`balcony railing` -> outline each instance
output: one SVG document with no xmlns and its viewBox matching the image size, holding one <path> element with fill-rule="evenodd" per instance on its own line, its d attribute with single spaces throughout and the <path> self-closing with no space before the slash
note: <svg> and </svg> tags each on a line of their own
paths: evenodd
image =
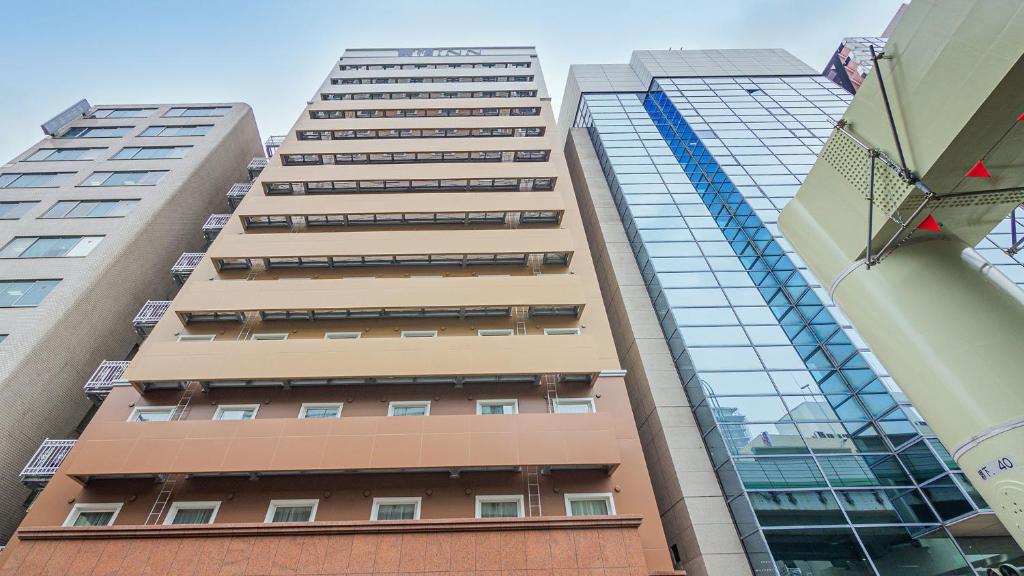
<svg viewBox="0 0 1024 576">
<path fill-rule="evenodd" d="M 251 180 L 255 180 L 269 163 L 268 158 L 256 157 L 251 160 L 248 165 L 248 173 Z"/>
<path fill-rule="evenodd" d="M 228 222 L 232 215 L 230 214 L 211 214 L 202 226 L 202 231 L 205 238 L 208 242 L 212 242 Z"/>
<path fill-rule="evenodd" d="M 181 254 L 171 269 L 172 276 L 177 283 L 183 285 L 188 278 L 202 260 L 204 253 L 193 253 L 187 252 Z"/>
<path fill-rule="evenodd" d="M 46 484 L 53 476 L 76 443 L 76 439 L 52 439 L 46 438 L 20 473 L 21 481 L 29 487 L 40 487 Z"/>
<path fill-rule="evenodd" d="M 84 385 L 83 390 L 87 397 L 98 403 L 102 401 L 108 394 L 116 381 L 121 380 L 124 371 L 130 363 L 127 361 L 113 361 L 103 360 Z"/>
<path fill-rule="evenodd" d="M 170 301 L 147 301 L 136 315 L 132 322 L 138 334 L 143 337 L 147 336 L 152 330 L 168 309 L 171 303 Z"/>
<path fill-rule="evenodd" d="M 267 158 L 273 157 L 277 150 L 283 143 L 286 137 L 282 135 L 277 136 L 269 136 L 265 142 L 265 150 Z"/>
<path fill-rule="evenodd" d="M 227 197 L 228 203 L 232 211 L 234 211 L 251 189 L 252 185 L 248 183 L 234 183 L 230 188 L 226 195 Z"/>
</svg>

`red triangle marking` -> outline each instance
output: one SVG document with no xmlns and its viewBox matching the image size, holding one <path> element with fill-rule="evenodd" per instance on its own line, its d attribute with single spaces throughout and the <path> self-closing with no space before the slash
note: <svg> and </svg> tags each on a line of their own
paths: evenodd
<svg viewBox="0 0 1024 576">
<path fill-rule="evenodd" d="M 929 214 L 916 228 L 917 229 L 930 231 L 935 232 L 941 232 L 941 227 L 935 219 L 933 215 Z"/>
<path fill-rule="evenodd" d="M 992 176 L 980 159 L 967 173 L 965 177 L 982 178 L 989 178 Z"/>
<path fill-rule="evenodd" d="M 1024 122 L 1024 113 L 1023 113 L 1018 117 L 1017 122 Z"/>
</svg>

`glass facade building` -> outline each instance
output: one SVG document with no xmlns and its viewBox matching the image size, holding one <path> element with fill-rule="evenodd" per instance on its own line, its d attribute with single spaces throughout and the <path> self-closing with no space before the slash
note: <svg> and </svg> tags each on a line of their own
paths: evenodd
<svg viewBox="0 0 1024 576">
<path fill-rule="evenodd" d="M 755 574 L 813 575 L 854 574 L 972 574 L 974 568 L 1021 560 L 1020 551 L 1008 536 L 976 536 L 955 527 L 990 515 L 983 501 L 859 335 L 781 235 L 776 224 L 779 213 L 796 192 L 852 96 L 823 75 L 732 75 L 728 73 L 663 77 L 648 69 L 637 74 L 642 81 L 650 77 L 647 91 L 592 93 L 582 86 L 573 125 L 588 132 L 744 548 Z M 1008 220 L 977 248 L 1017 283 L 1024 282 L 1024 267 L 1004 252 L 1011 226 Z"/>
</svg>

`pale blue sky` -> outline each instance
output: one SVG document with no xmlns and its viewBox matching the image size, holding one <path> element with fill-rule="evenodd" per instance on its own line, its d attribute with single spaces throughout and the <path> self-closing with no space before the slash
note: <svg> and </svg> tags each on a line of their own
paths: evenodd
<svg viewBox="0 0 1024 576">
<path fill-rule="evenodd" d="M 558 106 L 569 63 L 626 63 L 633 49 L 782 47 L 820 70 L 843 36 L 880 35 L 902 0 L 687 0 L 654 2 L 533 0 L 485 1 L 408 0 L 340 1 L 172 1 L 0 0 L 5 29 L 0 38 L 0 101 L 4 129 L 0 144 L 0 162 L 6 162 L 43 136 L 38 125 L 83 96 L 93 103 L 151 103 L 193 101 L 244 101 L 253 106 L 262 136 L 285 133 L 345 47 L 496 45 L 537 45 L 548 86 Z"/>
</svg>

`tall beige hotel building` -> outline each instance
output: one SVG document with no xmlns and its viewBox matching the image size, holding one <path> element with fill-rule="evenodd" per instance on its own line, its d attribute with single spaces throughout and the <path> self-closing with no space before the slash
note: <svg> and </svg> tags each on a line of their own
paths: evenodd
<svg viewBox="0 0 1024 576">
<path fill-rule="evenodd" d="M 262 172 L 35 503 L 0 558 L 0 574 L 403 574 L 642 575 L 674 573 L 612 336 L 536 52 L 531 46 L 482 48 L 346 50 Z"/>
</svg>

